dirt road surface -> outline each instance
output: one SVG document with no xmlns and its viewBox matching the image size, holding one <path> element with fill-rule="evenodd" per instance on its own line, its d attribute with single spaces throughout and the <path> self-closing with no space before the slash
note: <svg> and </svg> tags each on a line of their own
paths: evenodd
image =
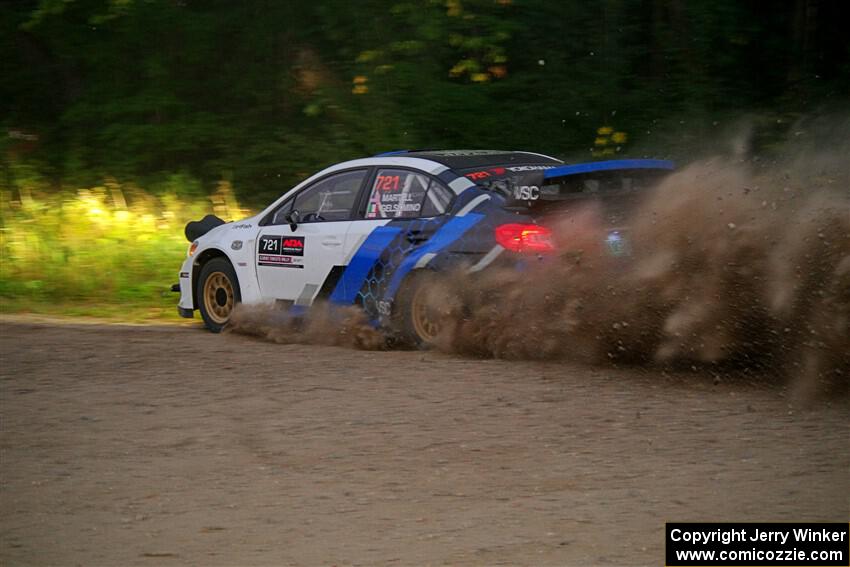
<svg viewBox="0 0 850 567">
<path fill-rule="evenodd" d="M 790 408 L 779 388 L 725 379 L 716 385 L 708 372 L 669 374 L 643 369 L 613 369 L 564 364 L 473 360 L 420 352 L 367 352 L 331 347 L 272 344 L 233 334 L 211 335 L 197 328 L 37 324 L 0 321 L 0 368 L 2 407 L 1 565 L 663 565 L 665 521 L 847 521 L 850 514 L 850 409 L 845 399 L 806 410 Z"/>
</svg>

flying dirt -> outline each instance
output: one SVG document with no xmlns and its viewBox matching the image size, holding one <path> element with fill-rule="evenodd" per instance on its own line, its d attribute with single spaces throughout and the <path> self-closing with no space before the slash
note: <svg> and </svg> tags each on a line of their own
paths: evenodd
<svg viewBox="0 0 850 567">
<path fill-rule="evenodd" d="M 549 219 L 560 253 L 528 270 L 490 269 L 470 278 L 463 273 L 452 274 L 432 293 L 434 305 L 442 311 L 445 324 L 437 346 L 442 351 L 472 356 L 514 359 L 557 359 L 657 365 L 693 364 L 751 369 L 789 381 L 797 397 L 808 399 L 819 394 L 848 390 L 850 359 L 850 192 L 846 159 L 821 157 L 819 161 L 796 160 L 759 169 L 742 160 L 714 158 L 696 162 L 665 178 L 628 211 L 630 259 L 625 262 L 602 252 L 605 209 L 599 202 L 585 200 Z M 266 337 L 275 341 L 344 345 L 370 349 L 385 348 L 385 340 L 354 310 L 331 316 L 325 306 L 298 326 L 282 313 L 256 306 L 240 308 L 234 316 L 232 330 Z"/>
</svg>

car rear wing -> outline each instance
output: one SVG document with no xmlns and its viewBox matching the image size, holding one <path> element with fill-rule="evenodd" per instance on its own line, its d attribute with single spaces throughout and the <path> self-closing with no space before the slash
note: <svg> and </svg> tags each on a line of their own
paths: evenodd
<svg viewBox="0 0 850 567">
<path fill-rule="evenodd" d="M 650 159 L 623 159 L 558 166 L 518 173 L 506 179 L 501 188 L 508 196 L 508 207 L 532 207 L 538 201 L 560 201 L 597 196 L 603 196 L 633 192 L 655 182 L 675 168 L 674 163 L 668 160 Z"/>
<path fill-rule="evenodd" d="M 652 159 L 623 159 L 558 166 L 544 171 L 544 179 L 551 179 L 568 176 L 586 173 L 606 171 L 625 170 L 637 170 L 644 169 L 672 171 L 675 167 L 674 162 L 666 160 Z"/>
</svg>

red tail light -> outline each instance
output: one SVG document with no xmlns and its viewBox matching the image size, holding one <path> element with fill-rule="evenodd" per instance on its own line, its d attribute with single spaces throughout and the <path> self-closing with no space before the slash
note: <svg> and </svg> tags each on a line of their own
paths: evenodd
<svg viewBox="0 0 850 567">
<path fill-rule="evenodd" d="M 551 230 L 545 227 L 532 224 L 506 224 L 496 227 L 495 232 L 496 242 L 506 249 L 515 252 L 538 253 L 545 253 L 555 251 Z"/>
</svg>

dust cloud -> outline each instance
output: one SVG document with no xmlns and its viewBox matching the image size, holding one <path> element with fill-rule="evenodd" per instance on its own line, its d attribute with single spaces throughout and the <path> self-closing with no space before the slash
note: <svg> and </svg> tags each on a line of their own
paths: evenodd
<svg viewBox="0 0 850 567">
<path fill-rule="evenodd" d="M 646 193 L 625 222 L 631 255 L 625 261 L 604 252 L 606 227 L 602 202 L 587 202 L 564 215 L 549 219 L 560 253 L 521 272 L 511 267 L 494 267 L 470 277 L 466 272 L 451 273 L 431 295 L 445 322 L 436 347 L 444 352 L 470 356 L 515 359 L 575 360 L 607 364 L 683 365 L 725 369 L 748 369 L 790 384 L 794 394 L 802 398 L 848 390 L 850 374 L 850 164 L 845 154 L 813 159 L 798 158 L 762 164 L 738 158 L 703 159 L 672 174 Z M 319 343 L 370 349 L 386 348 L 386 340 L 357 308 L 334 310 L 322 305 L 299 323 L 284 313 L 261 307 L 239 306 L 230 329 L 280 342 Z"/>
<path fill-rule="evenodd" d="M 628 220 L 632 254 L 628 262 L 615 260 L 601 250 L 606 232 L 599 204 L 590 203 L 553 225 L 561 253 L 555 260 L 522 272 L 508 269 L 484 274 L 474 282 L 456 280 L 449 295 L 458 294 L 463 309 L 450 309 L 450 324 L 439 344 L 446 351 L 491 357 L 523 359 L 580 359 L 593 362 L 707 365 L 717 368 L 745 368 L 788 379 L 797 396 L 808 397 L 824 391 L 847 390 L 850 366 L 850 200 L 844 170 L 849 164 L 837 159 L 821 163 L 816 173 L 794 175 L 776 163 L 760 172 L 740 161 L 709 159 L 685 167 L 650 190 Z"/>
<path fill-rule="evenodd" d="M 295 316 L 288 311 L 277 308 L 269 304 L 240 304 L 236 308 L 227 327 L 227 331 L 258 337 L 281 344 L 317 344 L 331 346 L 339 346 L 369 350 L 381 350 L 387 348 L 387 340 L 384 334 L 370 325 L 364 311 L 355 307 L 341 307 L 324 304 L 316 304 L 303 316 Z"/>
</svg>

